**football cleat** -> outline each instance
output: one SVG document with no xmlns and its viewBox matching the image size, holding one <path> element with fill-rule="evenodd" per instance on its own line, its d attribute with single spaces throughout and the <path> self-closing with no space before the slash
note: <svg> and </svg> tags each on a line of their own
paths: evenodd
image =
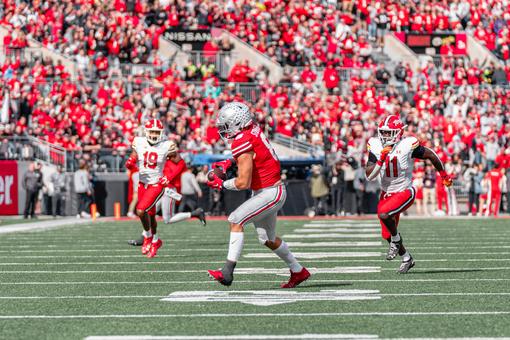
<svg viewBox="0 0 510 340">
<path fill-rule="evenodd" d="M 307 269 L 303 267 L 303 269 L 299 272 L 294 272 L 290 271 L 291 275 L 289 280 L 287 283 L 283 283 L 280 288 L 294 288 L 301 283 L 308 279 L 311 275 Z"/>
<path fill-rule="evenodd" d="M 199 219 L 203 226 L 206 226 L 206 218 L 204 210 L 202 208 L 198 208 L 191 212 L 191 217 L 194 217 Z"/>
<path fill-rule="evenodd" d="M 389 247 L 386 257 L 387 260 L 392 260 L 398 255 L 400 250 L 402 246 L 402 239 L 401 239 L 397 242 L 395 242 L 391 241 Z"/>
<path fill-rule="evenodd" d="M 142 253 L 143 255 L 148 254 L 149 250 L 150 251 L 152 240 L 153 239 L 152 236 L 150 237 L 144 237 L 142 245 Z"/>
<path fill-rule="evenodd" d="M 407 273 L 409 270 L 415 266 L 415 262 L 413 258 L 411 256 L 410 259 L 407 261 L 402 261 L 398 271 L 398 273 L 403 274 Z"/>
<path fill-rule="evenodd" d="M 157 254 L 158 249 L 162 246 L 163 243 L 161 239 L 159 239 L 155 242 L 152 242 L 150 246 L 150 249 L 147 255 L 148 258 L 152 258 L 156 256 Z"/>
<path fill-rule="evenodd" d="M 226 280 L 223 275 L 222 270 L 208 270 L 208 275 L 213 279 L 221 284 L 225 286 L 229 286 L 231 285 L 233 280 Z"/>
</svg>

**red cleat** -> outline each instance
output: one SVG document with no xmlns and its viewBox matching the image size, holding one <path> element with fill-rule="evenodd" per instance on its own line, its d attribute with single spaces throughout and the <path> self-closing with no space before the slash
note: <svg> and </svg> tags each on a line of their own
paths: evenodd
<svg viewBox="0 0 510 340">
<path fill-rule="evenodd" d="M 144 237 L 141 249 L 143 255 L 145 255 L 150 251 L 152 240 L 153 239 L 152 236 L 150 237 Z"/>
<path fill-rule="evenodd" d="M 299 272 L 295 273 L 295 272 L 290 271 L 291 275 L 289 280 L 287 283 L 283 283 L 280 288 L 294 288 L 301 283 L 308 279 L 311 275 L 307 269 L 303 267 L 303 269 Z"/>
<path fill-rule="evenodd" d="M 230 286 L 232 283 L 232 281 L 226 281 L 223 276 L 223 274 L 221 270 L 208 270 L 208 273 L 210 277 L 221 284 L 226 286 Z"/>
<path fill-rule="evenodd" d="M 149 252 L 147 255 L 148 258 L 152 258 L 156 256 L 157 254 L 158 249 L 162 246 L 163 243 L 161 239 L 159 239 L 155 242 L 152 242 L 150 248 Z"/>
</svg>

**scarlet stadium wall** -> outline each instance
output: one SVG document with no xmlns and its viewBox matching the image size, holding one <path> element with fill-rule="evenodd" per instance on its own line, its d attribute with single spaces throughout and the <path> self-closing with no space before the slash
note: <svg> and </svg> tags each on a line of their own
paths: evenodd
<svg viewBox="0 0 510 340">
<path fill-rule="evenodd" d="M 16 161 L 0 161 L 0 215 L 19 215 L 23 214 L 26 196 L 26 192 L 23 188 L 22 183 L 23 176 L 28 169 L 30 162 Z M 94 199 L 99 213 L 103 216 L 114 216 L 114 203 L 119 202 L 121 206 L 121 214 L 126 215 L 128 207 L 129 185 L 127 174 L 109 173 L 97 173 L 94 178 Z M 310 195 L 309 184 L 303 180 L 287 181 L 288 198 L 280 214 L 292 216 L 303 215 L 308 207 L 313 206 L 313 200 Z M 250 191 L 233 192 L 228 190 L 224 194 L 224 210 L 228 214 L 234 210 L 243 202 L 250 197 Z M 73 173 L 68 173 L 65 209 L 66 215 L 71 216 L 77 214 L 77 203 L 73 183 Z M 43 170 L 43 178 L 47 178 L 54 171 L 51 165 L 44 165 Z M 208 201 L 202 200 L 198 203 L 207 210 Z"/>
</svg>

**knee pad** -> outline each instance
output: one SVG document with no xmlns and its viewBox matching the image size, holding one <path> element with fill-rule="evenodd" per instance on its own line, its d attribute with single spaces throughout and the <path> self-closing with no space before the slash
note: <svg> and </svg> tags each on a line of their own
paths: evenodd
<svg viewBox="0 0 510 340">
<path fill-rule="evenodd" d="M 265 245 L 266 242 L 269 241 L 269 236 L 268 238 L 267 231 L 263 228 L 256 228 L 257 236 L 258 234 L 258 239 L 260 244 Z"/>
</svg>

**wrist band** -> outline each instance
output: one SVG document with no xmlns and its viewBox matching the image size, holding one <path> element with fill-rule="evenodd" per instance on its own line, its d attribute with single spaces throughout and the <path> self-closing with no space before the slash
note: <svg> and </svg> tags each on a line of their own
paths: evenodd
<svg viewBox="0 0 510 340">
<path fill-rule="evenodd" d="M 224 188 L 228 190 L 239 191 L 239 190 L 235 185 L 235 178 L 234 178 L 227 180 L 223 182 L 223 188 Z"/>
</svg>

